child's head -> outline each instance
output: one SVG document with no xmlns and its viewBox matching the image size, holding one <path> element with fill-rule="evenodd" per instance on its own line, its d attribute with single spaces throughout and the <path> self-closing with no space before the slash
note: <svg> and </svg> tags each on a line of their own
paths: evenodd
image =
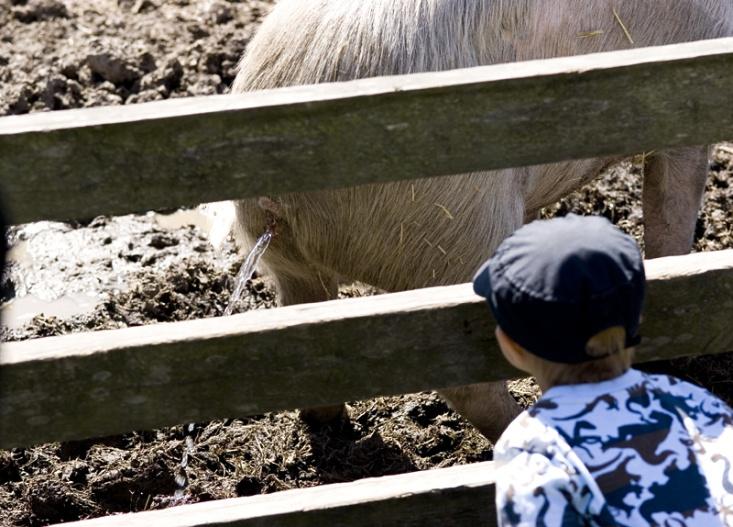
<svg viewBox="0 0 733 527">
<path fill-rule="evenodd" d="M 603 218 L 571 216 L 534 222 L 518 230 L 501 244 L 492 258 L 482 266 L 474 278 L 474 291 L 486 298 L 498 323 L 497 338 L 504 354 L 513 365 L 536 376 L 544 386 L 600 381 L 618 376 L 630 367 L 633 347 L 638 341 L 637 335 L 644 293 L 645 278 L 642 258 L 634 241 Z"/>
</svg>

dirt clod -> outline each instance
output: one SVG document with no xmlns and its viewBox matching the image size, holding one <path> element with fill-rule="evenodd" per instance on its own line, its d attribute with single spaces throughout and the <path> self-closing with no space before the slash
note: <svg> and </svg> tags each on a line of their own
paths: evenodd
<svg viewBox="0 0 733 527">
<path fill-rule="evenodd" d="M 123 58 L 105 52 L 88 55 L 85 61 L 93 73 L 98 75 L 103 79 L 117 85 L 135 80 L 141 77 L 142 72 L 133 66 Z"/>
<path fill-rule="evenodd" d="M 20 3 L 12 9 L 12 14 L 15 19 L 24 24 L 30 24 L 36 22 L 58 18 L 69 18 L 69 13 L 64 3 L 54 0 L 31 0 L 26 3 Z"/>
</svg>

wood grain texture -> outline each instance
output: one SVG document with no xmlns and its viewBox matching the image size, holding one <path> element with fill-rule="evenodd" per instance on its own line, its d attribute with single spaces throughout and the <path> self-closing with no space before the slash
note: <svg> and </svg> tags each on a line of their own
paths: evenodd
<svg viewBox="0 0 733 527">
<path fill-rule="evenodd" d="M 367 79 L 348 83 L 291 88 L 240 95 L 175 100 L 120 107 L 84 109 L 0 118 L 0 184 L 15 223 L 46 219 L 88 218 L 100 214 L 117 214 L 228 199 L 308 191 L 615 154 L 627 154 L 680 145 L 703 144 L 733 137 L 733 38 L 669 46 L 416 75 Z"/>
<path fill-rule="evenodd" d="M 0 348 L 0 448 L 27 446 L 42 442 L 86 438 L 183 423 L 258 414 L 267 411 L 325 405 L 382 395 L 397 394 L 514 377 L 518 375 L 502 358 L 493 338 L 494 323 L 483 300 L 473 294 L 470 283 L 371 297 L 349 299 L 252 312 L 234 316 L 71 335 L 5 344 Z M 733 250 L 647 261 L 648 298 L 638 357 L 641 361 L 733 351 Z"/>
<path fill-rule="evenodd" d="M 314 527 L 345 525 L 352 527 L 371 527 L 381 525 L 420 526 L 459 526 L 496 525 L 494 501 L 494 464 L 490 462 L 390 476 L 281 492 L 248 498 L 239 498 L 187 505 L 165 510 L 122 515 L 64 524 L 70 527 L 141 527 L 145 526 L 166 527 L 253 527 L 257 526 Z"/>
<path fill-rule="evenodd" d="M 470 527 L 496 525 L 493 488 L 494 470 L 492 461 L 468 465 L 399 475 L 365 479 L 350 483 L 326 485 L 313 488 L 292 490 L 254 497 L 231 499 L 177 507 L 165 510 L 121 515 L 66 524 L 70 527 L 224 527 L 253 527 L 276 526 L 281 527 L 332 526 L 369 527 L 387 525 L 426 527 L 463 526 Z"/>
</svg>

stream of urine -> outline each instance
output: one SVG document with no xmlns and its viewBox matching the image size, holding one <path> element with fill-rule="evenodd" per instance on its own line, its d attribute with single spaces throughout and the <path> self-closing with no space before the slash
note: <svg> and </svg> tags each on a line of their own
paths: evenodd
<svg viewBox="0 0 733 527">
<path fill-rule="evenodd" d="M 224 312 L 224 316 L 232 315 L 245 289 L 247 283 L 251 278 L 261 257 L 267 249 L 274 234 L 271 228 L 268 228 L 258 239 L 242 265 L 235 279 L 235 287 L 228 304 Z"/>
<path fill-rule="evenodd" d="M 224 316 L 228 316 L 233 314 L 234 310 L 244 291 L 247 283 L 251 278 L 258 263 L 261 257 L 267 249 L 274 235 L 273 230 L 269 227 L 259 238 L 243 263 L 235 279 L 235 287 L 228 304 L 224 312 Z M 184 447 L 181 461 L 176 471 L 175 481 L 177 486 L 175 493 L 175 497 L 180 499 L 184 496 L 185 490 L 188 484 L 187 469 L 189 456 L 194 454 L 195 450 L 195 444 L 193 436 L 195 425 L 191 423 L 184 427 L 185 437 Z"/>
</svg>

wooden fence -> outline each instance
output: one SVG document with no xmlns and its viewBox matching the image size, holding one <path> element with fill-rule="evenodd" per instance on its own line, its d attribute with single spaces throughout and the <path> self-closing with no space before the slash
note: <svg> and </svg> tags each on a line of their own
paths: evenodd
<svg viewBox="0 0 733 527">
<path fill-rule="evenodd" d="M 311 190 L 563 160 L 713 142 L 733 137 L 733 38 L 721 40 L 456 71 L 364 80 L 336 85 L 283 89 L 245 95 L 176 100 L 128 107 L 75 110 L 0 119 L 0 182 L 15 222 L 90 217 L 222 199 Z M 463 285 L 241 314 L 237 316 L 49 338 L 3 345 L 0 349 L 0 448 L 96 436 L 167 425 L 507 378 L 516 375 L 497 354 L 485 305 Z M 321 525 L 330 523 L 431 525 L 487 523 L 490 518 L 491 466 L 477 465 L 179 508 L 127 517 L 93 520 L 83 525 Z M 733 351 L 733 250 L 648 261 L 649 297 L 639 355 L 641 360 Z"/>
<path fill-rule="evenodd" d="M 313 406 L 506 378 L 518 375 L 499 355 L 486 306 L 468 284 L 252 312 L 233 316 L 70 335 L 4 344 L 0 361 L 0 448 L 97 436 L 223 417 L 253 415 L 267 411 Z M 641 361 L 678 357 L 693 353 L 732 352 L 733 250 L 647 261 L 649 296 L 642 330 L 645 338 L 638 351 Z"/>
<path fill-rule="evenodd" d="M 243 95 L 180 99 L 129 106 L 75 110 L 0 118 L 0 183 L 16 223 L 48 219 L 89 218 L 99 214 L 117 214 L 227 199 L 288 193 L 533 164 L 602 155 L 634 153 L 678 145 L 703 144 L 733 137 L 733 38 L 729 39 L 435 73 L 361 80 L 340 84 L 290 88 Z"/>
</svg>

